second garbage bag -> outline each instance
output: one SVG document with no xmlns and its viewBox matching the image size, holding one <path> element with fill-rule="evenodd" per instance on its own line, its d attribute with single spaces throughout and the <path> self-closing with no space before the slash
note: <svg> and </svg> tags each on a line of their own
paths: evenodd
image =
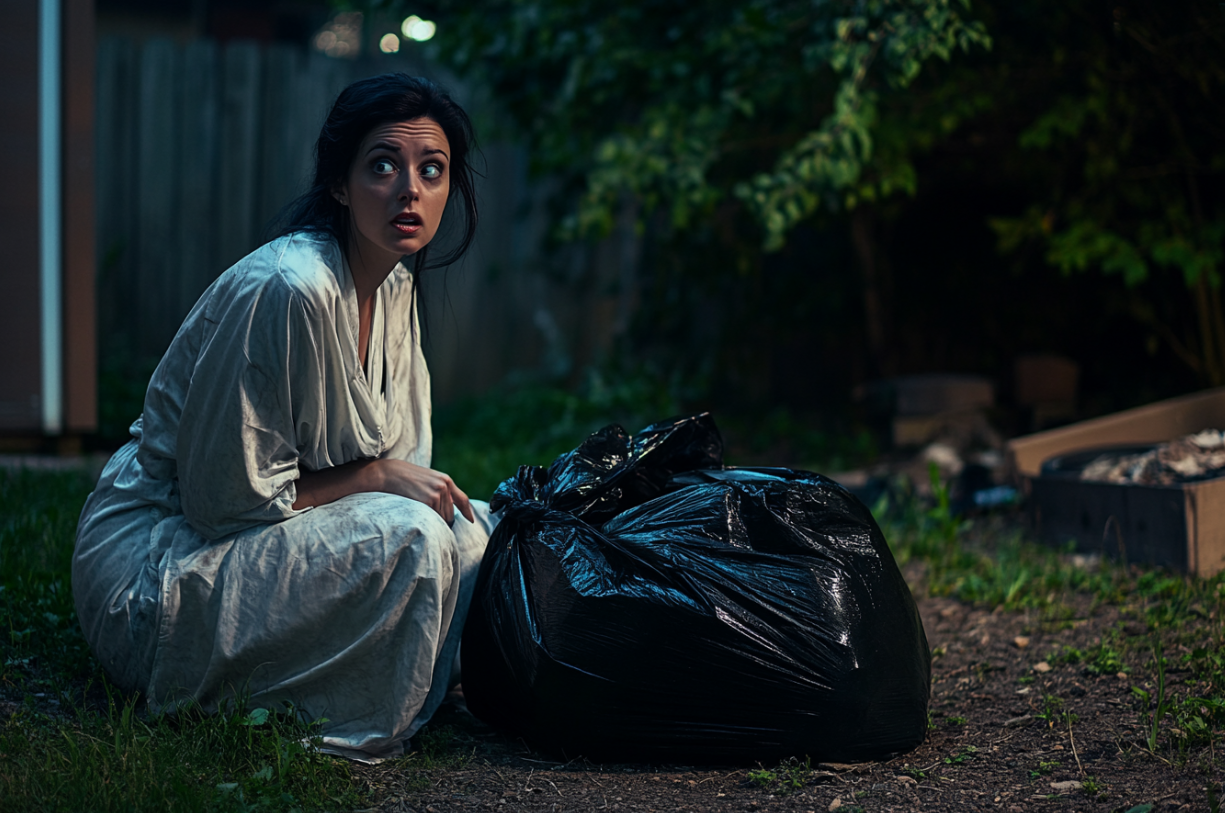
<svg viewBox="0 0 1225 813">
<path fill-rule="evenodd" d="M 546 469 L 526 466 L 499 487 L 490 505 L 503 515 L 485 554 L 462 645 L 463 685 L 468 707 L 478 717 L 553 755 L 603 762 L 748 763 L 794 757 L 838 762 L 871 759 L 915 748 L 926 735 L 931 655 L 915 603 L 870 512 L 849 492 L 822 475 L 784 469 L 723 469 L 721 439 L 710 415 L 656 424 L 631 437 L 616 425 L 600 431 Z"/>
</svg>

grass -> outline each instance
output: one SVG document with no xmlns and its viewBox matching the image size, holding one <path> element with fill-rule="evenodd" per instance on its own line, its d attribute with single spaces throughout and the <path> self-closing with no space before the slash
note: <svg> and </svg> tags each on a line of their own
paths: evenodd
<svg viewBox="0 0 1225 813">
<path fill-rule="evenodd" d="M 79 472 L 0 472 L 0 699 L 0 810 L 166 810 L 236 811 L 347 810 L 377 805 L 378 799 L 348 763 L 318 754 L 312 732 L 287 709 L 275 714 L 238 707 L 212 717 L 187 710 L 172 718 L 146 714 L 137 700 L 114 693 L 84 644 L 73 609 L 69 572 L 76 520 L 92 484 Z M 1070 555 L 1028 541 L 1013 518 L 988 516 L 971 521 L 953 514 L 944 484 L 934 480 L 934 499 L 926 502 L 906 493 L 874 508 L 896 558 L 911 578 L 915 593 L 951 597 L 972 604 L 1009 609 L 1035 608 L 1047 623 L 1066 623 L 1074 605 L 1117 605 L 1128 627 L 1082 650 L 1065 647 L 1048 655 L 1052 665 L 1097 674 L 1128 673 L 1146 751 L 1165 761 L 1187 760 L 1205 748 L 1215 755 L 1225 720 L 1225 578 L 1192 579 L 1161 571 L 1103 563 L 1086 567 Z M 682 411 L 679 388 L 631 375 L 615 386 L 593 374 L 576 394 L 536 383 L 437 409 L 435 462 L 475 497 L 485 497 L 521 463 L 546 464 L 593 429 L 615 420 L 632 430 Z M 795 416 L 772 415 L 755 441 L 747 422 L 733 454 L 774 453 L 789 431 L 798 436 L 791 460 L 811 459 L 811 468 L 830 471 L 871 452 L 864 438 L 795 432 Z M 415 752 L 392 766 L 404 775 L 448 767 L 460 760 L 446 728 L 418 735 Z M 812 773 L 808 764 L 792 762 L 750 773 L 750 780 L 781 794 L 802 787 Z M 1056 698 L 1047 698 L 1042 713 L 1051 725 L 1072 723 Z M 976 757 L 968 745 L 947 758 L 951 766 Z M 1167 679 L 1173 664 L 1181 677 L 1176 685 Z M 950 715 L 948 725 L 963 725 L 964 718 Z"/>
</svg>

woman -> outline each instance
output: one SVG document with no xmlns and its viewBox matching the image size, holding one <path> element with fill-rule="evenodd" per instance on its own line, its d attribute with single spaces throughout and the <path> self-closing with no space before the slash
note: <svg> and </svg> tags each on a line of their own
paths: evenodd
<svg viewBox="0 0 1225 813">
<path fill-rule="evenodd" d="M 398 73 L 357 81 L 338 96 L 318 139 L 313 187 L 290 206 L 282 235 L 238 262 L 209 287 L 188 316 L 155 372 L 130 442 L 111 459 L 81 514 L 73 566 L 74 599 L 87 641 L 114 681 L 128 691 L 143 690 L 154 709 L 194 700 L 210 711 L 239 695 L 252 706 L 274 707 L 286 700 L 321 725 L 325 750 L 371 761 L 396 755 L 439 705 L 451 681 L 473 582 L 492 524 L 486 504 L 470 500 L 445 474 L 431 470 L 430 392 L 415 309 L 416 280 L 448 206 L 462 224 L 458 246 L 435 265 L 458 259 L 473 238 L 477 215 L 468 155 L 473 133 L 464 111 L 432 83 Z"/>
</svg>

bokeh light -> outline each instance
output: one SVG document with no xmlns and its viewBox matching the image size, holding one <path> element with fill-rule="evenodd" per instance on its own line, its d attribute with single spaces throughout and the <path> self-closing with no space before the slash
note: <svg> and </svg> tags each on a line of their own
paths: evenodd
<svg viewBox="0 0 1225 813">
<path fill-rule="evenodd" d="M 359 55 L 361 48 L 361 32 L 363 16 L 360 12 L 343 12 L 337 14 L 317 32 L 313 39 L 313 44 L 316 49 L 332 57 L 354 58 Z"/>
<path fill-rule="evenodd" d="M 431 39 L 436 32 L 436 24 L 431 21 L 423 19 L 415 15 L 411 15 L 403 20 L 401 30 L 405 37 L 417 41 L 425 41 Z"/>
<path fill-rule="evenodd" d="M 379 46 L 381 51 L 388 54 L 398 52 L 400 48 L 400 38 L 394 33 L 387 33 L 379 40 Z"/>
</svg>

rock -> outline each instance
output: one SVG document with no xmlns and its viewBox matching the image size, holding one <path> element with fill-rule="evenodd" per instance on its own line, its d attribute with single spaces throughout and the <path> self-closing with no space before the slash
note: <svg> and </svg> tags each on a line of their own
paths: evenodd
<svg viewBox="0 0 1225 813">
<path fill-rule="evenodd" d="M 1050 672 L 1052 668 L 1049 663 L 1045 661 L 1041 661 L 1033 666 L 1033 670 L 1039 673 L 1043 673 L 1044 674 Z"/>
<path fill-rule="evenodd" d="M 1050 787 L 1058 793 L 1066 793 L 1075 791 L 1081 789 L 1082 785 L 1081 781 L 1072 780 L 1067 781 L 1051 782 Z"/>
<path fill-rule="evenodd" d="M 896 775 L 892 780 L 904 786 L 914 786 L 918 784 L 916 779 L 912 777 L 904 775 Z"/>
<path fill-rule="evenodd" d="M 842 802 L 840 798 L 836 797 L 830 802 L 828 808 L 829 813 L 832 813 L 842 807 Z"/>
<path fill-rule="evenodd" d="M 1030 643 L 1029 637 L 1025 636 L 1016 636 L 1013 640 L 1014 645 L 1019 649 L 1024 649 L 1028 647 Z"/>
</svg>

